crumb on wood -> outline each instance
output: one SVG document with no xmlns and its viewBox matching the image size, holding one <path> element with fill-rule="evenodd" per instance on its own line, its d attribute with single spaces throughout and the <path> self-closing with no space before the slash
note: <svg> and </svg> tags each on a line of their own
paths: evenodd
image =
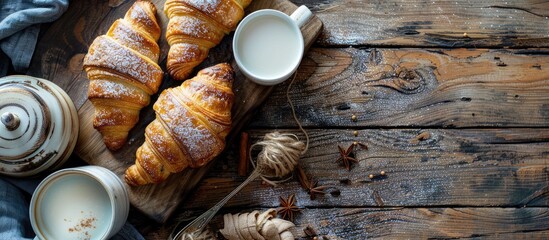
<svg viewBox="0 0 549 240">
<path fill-rule="evenodd" d="M 351 183 L 350 179 L 347 178 L 343 179 L 342 179 L 338 181 L 342 184 L 346 184 L 346 185 Z"/>
<path fill-rule="evenodd" d="M 306 236 L 311 237 L 317 237 L 318 235 L 315 230 L 311 227 L 310 226 L 306 226 L 303 230 L 303 232 L 304 232 Z"/>
<path fill-rule="evenodd" d="M 413 144 L 418 144 L 419 142 L 427 140 L 431 138 L 431 136 L 430 132 L 426 131 L 419 133 L 415 138 L 413 138 L 410 142 Z"/>
<path fill-rule="evenodd" d="M 325 227 L 329 225 L 329 221 L 327 220 L 322 220 L 321 222 L 320 220 L 320 225 L 323 227 Z"/>
<path fill-rule="evenodd" d="M 501 58 L 496 56 L 497 57 L 494 57 L 495 62 L 496 60 L 496 66 L 503 67 L 507 66 L 507 64 L 501 60 Z"/>
<path fill-rule="evenodd" d="M 378 206 L 383 207 L 384 205 L 384 204 L 383 200 L 378 192 L 379 191 L 374 190 L 372 194 L 374 200 Z"/>
<path fill-rule="evenodd" d="M 508 65 L 502 61 L 499 61 L 495 64 L 500 67 L 504 67 Z"/>
<path fill-rule="evenodd" d="M 354 147 L 359 146 L 363 149 L 368 150 L 368 146 L 366 144 L 355 141 L 354 140 L 353 145 Z"/>
</svg>

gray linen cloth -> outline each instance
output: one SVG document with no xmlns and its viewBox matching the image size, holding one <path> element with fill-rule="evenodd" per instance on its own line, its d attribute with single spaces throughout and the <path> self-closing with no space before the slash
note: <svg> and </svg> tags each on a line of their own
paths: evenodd
<svg viewBox="0 0 549 240">
<path fill-rule="evenodd" d="M 29 65 L 35 48 L 40 28 L 40 23 L 50 22 L 55 20 L 61 16 L 67 9 L 69 0 L 0 0 L 0 76 L 5 76 L 8 70 L 10 59 L 15 71 L 20 72 L 24 72 Z"/>
</svg>

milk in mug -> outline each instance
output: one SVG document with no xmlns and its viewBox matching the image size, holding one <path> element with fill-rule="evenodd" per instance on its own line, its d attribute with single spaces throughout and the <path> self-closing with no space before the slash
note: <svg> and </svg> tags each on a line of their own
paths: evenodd
<svg viewBox="0 0 549 240">
<path fill-rule="evenodd" d="M 297 31 L 285 20 L 275 16 L 265 15 L 252 20 L 241 31 L 237 49 L 241 60 L 249 72 L 252 72 L 258 76 L 264 78 L 276 78 L 282 76 L 298 64 L 301 59 L 301 52 L 299 38 L 302 38 Z"/>
<path fill-rule="evenodd" d="M 70 174 L 62 178 L 59 178 L 44 192 L 38 207 L 35 211 L 39 222 L 43 222 L 43 227 L 39 230 L 46 239 L 99 239 L 105 236 L 110 224 L 112 212 L 110 199 L 108 194 L 98 181 L 89 176 L 81 174 Z"/>
</svg>

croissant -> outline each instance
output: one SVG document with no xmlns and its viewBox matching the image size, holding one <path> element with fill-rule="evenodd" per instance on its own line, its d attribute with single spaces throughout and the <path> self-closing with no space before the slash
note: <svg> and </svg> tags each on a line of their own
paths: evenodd
<svg viewBox="0 0 549 240">
<path fill-rule="evenodd" d="M 195 66 L 199 65 L 208 55 L 209 49 L 217 45 L 225 35 L 229 33 L 236 28 L 237 24 L 244 15 L 244 8 L 250 4 L 251 0 L 167 0 L 164 7 L 166 15 L 169 17 L 169 22 L 167 27 L 166 38 L 170 47 L 167 59 L 167 69 L 171 77 L 177 80 L 183 80 L 187 78 Z"/>
<path fill-rule="evenodd" d="M 156 9 L 152 3 L 147 1 L 136 1 L 123 18 L 116 20 L 105 35 L 98 36 L 90 46 L 87 54 L 84 59 L 83 66 L 89 80 L 88 98 L 95 107 L 95 113 L 93 125 L 102 135 L 107 148 L 116 150 L 123 146 L 127 139 L 129 130 L 136 124 L 139 118 L 139 111 L 150 103 L 150 95 L 157 92 L 162 80 L 163 72 L 157 63 L 160 50 L 157 43 L 161 30 L 155 17 Z"/>
<path fill-rule="evenodd" d="M 226 62 L 199 71 L 197 76 L 182 83 L 179 87 L 166 89 L 160 95 L 153 107 L 157 117 L 145 128 L 145 143 L 137 149 L 135 164 L 126 169 L 125 178 L 126 182 L 132 186 L 163 182 L 172 173 L 179 172 L 188 167 L 193 168 L 201 167 L 210 161 L 225 148 L 225 138 L 230 131 L 231 123 L 231 112 L 234 96 L 232 90 L 233 70 Z"/>
</svg>

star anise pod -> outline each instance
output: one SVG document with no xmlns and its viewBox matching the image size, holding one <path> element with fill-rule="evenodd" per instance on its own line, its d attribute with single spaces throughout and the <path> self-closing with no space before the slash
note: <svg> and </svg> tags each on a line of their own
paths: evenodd
<svg viewBox="0 0 549 240">
<path fill-rule="evenodd" d="M 279 197 L 280 201 L 280 206 L 277 210 L 277 213 L 281 215 L 281 218 L 288 220 L 293 222 L 294 218 L 294 214 L 295 214 L 301 211 L 296 205 L 295 206 L 296 202 L 295 195 L 293 194 L 286 199 Z"/>
<path fill-rule="evenodd" d="M 297 168 L 296 168 L 298 172 L 297 176 L 300 183 L 303 188 L 306 189 L 310 196 L 310 199 L 313 200 L 315 199 L 315 194 L 326 194 L 323 190 L 327 187 L 325 186 L 316 186 L 318 185 L 318 181 L 314 181 L 313 179 L 309 180 L 304 171 L 298 163 Z"/>
<path fill-rule="evenodd" d="M 348 150 L 344 150 L 341 146 L 338 145 L 340 156 L 336 161 L 336 162 L 340 162 L 340 160 L 349 172 L 352 162 L 358 163 L 358 160 L 357 160 L 349 155 L 353 152 L 354 146 L 352 143 L 347 149 Z"/>
<path fill-rule="evenodd" d="M 310 199 L 313 200 L 315 199 L 315 194 L 325 194 L 324 189 L 327 187 L 325 186 L 316 186 L 318 185 L 318 181 L 314 181 L 312 178 L 309 183 L 308 192 L 310 196 Z"/>
</svg>

